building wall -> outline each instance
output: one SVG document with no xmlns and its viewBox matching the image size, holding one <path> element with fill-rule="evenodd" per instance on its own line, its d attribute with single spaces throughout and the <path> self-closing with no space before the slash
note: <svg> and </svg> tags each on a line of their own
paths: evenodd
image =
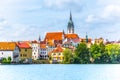
<svg viewBox="0 0 120 80">
<path fill-rule="evenodd" d="M 39 53 L 40 51 L 40 58 L 44 59 L 48 59 L 48 53 L 46 48 L 40 48 Z"/>
<path fill-rule="evenodd" d="M 62 62 L 63 60 L 63 53 L 61 52 L 55 52 L 57 53 L 53 53 L 51 54 L 52 62 Z"/>
<path fill-rule="evenodd" d="M 2 58 L 6 58 L 11 57 L 11 61 L 13 61 L 13 51 L 0 51 L 0 57 Z"/>
<path fill-rule="evenodd" d="M 20 56 L 19 52 L 19 48 L 17 46 L 13 52 L 13 61 L 15 62 L 19 62 Z"/>
<path fill-rule="evenodd" d="M 21 48 L 20 51 L 20 59 L 32 59 L 32 49 L 30 48 Z"/>
<path fill-rule="evenodd" d="M 32 46 L 32 59 L 35 60 L 39 59 L 39 54 L 40 56 L 39 51 L 40 48 L 38 43 L 33 43 Z"/>
</svg>

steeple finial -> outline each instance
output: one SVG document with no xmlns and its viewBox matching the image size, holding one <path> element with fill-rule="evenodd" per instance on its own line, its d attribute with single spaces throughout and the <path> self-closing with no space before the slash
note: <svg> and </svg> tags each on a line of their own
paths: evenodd
<svg viewBox="0 0 120 80">
<path fill-rule="evenodd" d="M 70 20 L 72 20 L 72 14 L 70 9 Z"/>
<path fill-rule="evenodd" d="M 38 41 L 40 42 L 41 40 L 40 34 L 39 37 Z"/>
<path fill-rule="evenodd" d="M 63 34 L 65 34 L 64 29 L 63 30 Z"/>
<path fill-rule="evenodd" d="M 88 43 L 88 36 L 86 31 L 86 43 Z"/>
</svg>

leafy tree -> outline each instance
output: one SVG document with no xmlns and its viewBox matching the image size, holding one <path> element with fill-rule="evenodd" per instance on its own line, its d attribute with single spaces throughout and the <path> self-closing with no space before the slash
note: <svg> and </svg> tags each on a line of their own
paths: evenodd
<svg viewBox="0 0 120 80">
<path fill-rule="evenodd" d="M 7 62 L 10 63 L 11 61 L 11 57 L 8 57 Z"/>
<path fill-rule="evenodd" d="M 80 64 L 80 58 L 75 55 L 74 56 L 74 64 Z"/>
<path fill-rule="evenodd" d="M 5 59 L 4 57 L 2 60 L 2 63 L 6 63 L 7 61 L 6 57 Z"/>
<path fill-rule="evenodd" d="M 80 43 L 76 48 L 75 52 L 74 63 L 78 63 L 78 62 L 82 64 L 85 64 L 90 62 L 89 53 L 89 49 L 88 49 L 86 44 L 84 43 Z"/>
<path fill-rule="evenodd" d="M 63 52 L 63 54 L 64 58 L 63 63 L 68 64 L 73 63 L 73 58 L 72 51 L 69 49 L 65 49 Z"/>
<path fill-rule="evenodd" d="M 117 44 L 110 44 L 106 45 L 105 49 L 107 54 L 108 54 L 110 59 L 110 63 L 120 63 L 120 46 Z"/>
<path fill-rule="evenodd" d="M 106 63 L 106 60 L 105 60 L 107 56 L 107 54 L 105 54 L 105 46 L 101 41 L 101 43 L 97 45 L 98 44 L 93 44 L 90 49 L 90 53 L 92 60 L 93 58 L 94 63 Z"/>
</svg>

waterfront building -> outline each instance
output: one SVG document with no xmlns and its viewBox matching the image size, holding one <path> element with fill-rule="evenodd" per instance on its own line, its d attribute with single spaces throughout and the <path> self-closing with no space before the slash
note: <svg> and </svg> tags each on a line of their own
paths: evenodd
<svg viewBox="0 0 120 80">
<path fill-rule="evenodd" d="M 87 47 L 90 48 L 92 44 L 92 39 L 87 37 L 89 36 L 86 34 L 86 38 L 80 38 L 80 44 L 81 42 L 86 43 Z"/>
<path fill-rule="evenodd" d="M 45 37 L 44 41 L 46 45 L 46 49 L 48 53 L 50 52 L 57 47 L 58 44 L 61 44 L 62 46 L 65 35 L 64 32 L 48 32 Z"/>
<path fill-rule="evenodd" d="M 49 58 L 51 63 L 57 63 L 62 62 L 64 58 L 63 54 L 63 50 L 66 48 L 64 48 L 59 45 L 54 49 L 54 50 L 49 53 Z"/>
<path fill-rule="evenodd" d="M 31 42 L 32 52 L 32 59 L 35 60 L 39 59 L 40 57 L 39 51 L 40 47 L 39 41 L 38 43 L 35 39 L 34 41 Z"/>
<path fill-rule="evenodd" d="M 11 58 L 11 62 L 19 62 L 19 49 L 15 42 L 0 42 L 0 57 L 1 59 L 4 58 L 8 59 L 9 56 Z"/>
<path fill-rule="evenodd" d="M 99 39 L 95 39 L 94 43 L 98 44 L 97 45 L 101 43 L 104 43 L 104 39 L 102 38 L 97 38 Z"/>
<path fill-rule="evenodd" d="M 50 32 L 46 33 L 46 35 L 44 41 L 45 41 L 47 45 L 53 45 L 54 43 L 55 48 L 58 44 L 62 44 L 62 40 L 64 39 L 64 35 L 63 32 Z"/>
<path fill-rule="evenodd" d="M 32 60 L 32 49 L 30 43 L 26 42 L 17 42 L 17 46 L 19 47 L 20 53 L 20 60 L 25 60 L 27 62 L 31 62 Z"/>
<path fill-rule="evenodd" d="M 45 41 L 41 41 L 39 46 L 40 46 L 39 52 L 40 58 L 41 59 L 48 59 L 48 52 L 47 48 L 46 43 Z"/>
</svg>

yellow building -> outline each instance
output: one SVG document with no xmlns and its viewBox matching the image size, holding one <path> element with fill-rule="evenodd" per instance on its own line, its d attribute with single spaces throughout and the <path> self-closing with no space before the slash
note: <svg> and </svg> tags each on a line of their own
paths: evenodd
<svg viewBox="0 0 120 80">
<path fill-rule="evenodd" d="M 102 38 L 98 38 L 100 39 L 95 39 L 95 42 L 93 42 L 97 44 L 97 45 L 101 43 L 101 42 L 104 43 L 104 39 Z"/>
<path fill-rule="evenodd" d="M 62 62 L 64 58 L 63 55 L 63 50 L 65 49 L 60 46 L 57 46 L 54 50 L 49 53 L 49 57 L 51 58 L 51 63 Z"/>
<path fill-rule="evenodd" d="M 28 43 L 24 42 L 18 42 L 17 44 L 20 50 L 20 60 L 28 60 L 28 61 L 32 59 L 32 49 L 30 45 Z"/>
</svg>

